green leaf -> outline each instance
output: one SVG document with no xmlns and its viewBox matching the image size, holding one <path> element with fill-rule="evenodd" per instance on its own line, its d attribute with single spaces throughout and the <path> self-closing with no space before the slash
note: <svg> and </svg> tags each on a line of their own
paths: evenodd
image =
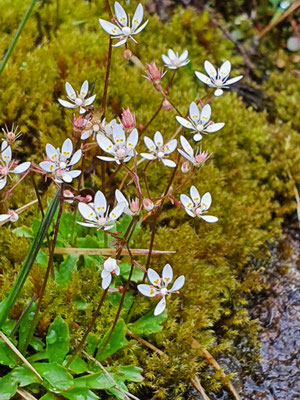
<svg viewBox="0 0 300 400">
<path fill-rule="evenodd" d="M 72 375 L 63 367 L 56 363 L 33 363 L 32 365 L 44 379 L 42 384 L 48 389 L 55 388 L 59 390 L 67 390 L 73 388 L 74 383 Z"/>
<path fill-rule="evenodd" d="M 161 314 L 155 317 L 153 311 L 151 311 L 133 323 L 129 324 L 128 326 L 129 330 L 136 334 L 140 334 L 149 335 L 158 332 L 162 330 L 162 325 L 163 321 L 167 318 L 167 312 L 166 310 Z"/>
<path fill-rule="evenodd" d="M 114 375 L 117 375 L 119 380 L 137 382 L 142 382 L 144 379 L 142 375 L 141 376 L 142 369 L 138 367 L 134 366 L 122 366 L 118 368 L 117 372 L 114 373 Z"/>
<path fill-rule="evenodd" d="M 99 339 L 98 338 L 95 334 L 91 333 L 89 333 L 87 338 L 86 340 L 87 344 L 86 349 L 87 353 L 93 355 L 99 343 Z"/>
<path fill-rule="evenodd" d="M 77 246 L 81 248 L 99 248 L 99 244 L 98 240 L 94 237 L 92 237 L 88 235 L 80 239 L 79 237 L 77 240 Z M 103 262 L 103 257 L 101 256 L 97 256 L 83 255 L 85 266 L 90 267 L 93 265 L 99 266 L 98 265 Z"/>
<path fill-rule="evenodd" d="M 126 214 L 123 214 L 121 221 L 118 221 L 116 224 L 116 230 L 124 234 L 126 231 L 133 217 Z M 136 225 L 131 237 L 129 244 L 130 245 L 132 244 L 135 237 L 138 233 L 141 227 L 141 221 L 139 221 Z"/>
<path fill-rule="evenodd" d="M 134 298 L 132 294 L 126 292 L 123 305 L 121 315 L 123 317 L 128 313 L 132 305 Z M 109 294 L 109 300 L 110 304 L 116 307 L 118 307 L 120 303 L 122 295 L 122 294 L 118 292 L 114 292 Z"/>
<path fill-rule="evenodd" d="M 39 352 L 32 355 L 33 356 L 28 357 L 28 361 L 30 362 L 34 362 L 42 360 L 47 360 L 48 358 L 48 353 L 45 349 L 44 351 Z"/>
<path fill-rule="evenodd" d="M 131 280 L 135 282 L 137 282 L 142 281 L 144 276 L 144 272 L 139 269 L 138 267 L 134 266 L 132 275 Z M 119 264 L 120 270 L 120 275 L 127 280 L 128 279 L 131 267 L 131 264 L 127 263 L 121 263 L 123 264 Z"/>
<path fill-rule="evenodd" d="M 68 327 L 66 323 L 61 317 L 57 317 L 51 325 L 50 325 L 46 339 L 46 347 L 48 354 L 49 358 L 49 362 L 56 362 L 62 364 L 63 361 L 69 350 L 69 342 L 70 340 Z"/>
<path fill-rule="evenodd" d="M 48 264 L 48 256 L 43 250 L 39 250 L 39 251 L 36 258 L 36 262 L 41 265 L 43 266 L 47 266 Z"/>
<path fill-rule="evenodd" d="M 19 340 L 18 347 L 21 352 L 22 352 L 23 348 L 24 348 L 30 327 L 34 317 L 34 312 L 36 307 L 36 303 L 34 301 L 30 306 L 22 320 L 21 320 L 19 328 Z"/>
<path fill-rule="evenodd" d="M 75 254 L 70 254 L 72 255 L 64 256 L 64 260 L 60 265 L 59 269 L 57 270 L 56 268 L 55 273 L 55 279 L 58 284 L 63 287 L 66 287 L 69 282 L 71 279 L 73 271 L 76 268 L 79 256 Z"/>
<path fill-rule="evenodd" d="M 0 341 L 0 364 L 10 366 L 8 367 L 13 368 L 17 363 L 18 358 L 17 357 L 15 353 L 8 347 L 8 345 L 1 340 Z"/>
<path fill-rule="evenodd" d="M 14 396 L 17 390 L 18 386 L 17 382 L 12 378 L 11 373 L 8 374 L 2 378 L 0 378 L 0 400 L 7 400 Z"/>
<path fill-rule="evenodd" d="M 81 374 L 87 371 L 88 369 L 87 363 L 82 359 L 80 357 L 76 356 L 69 366 L 67 367 L 70 371 L 75 373 L 77 374 Z M 67 364 L 68 358 L 69 360 L 71 356 L 67 356 L 65 361 L 63 365 Z"/>
<path fill-rule="evenodd" d="M 43 350 L 44 346 L 44 342 L 40 338 L 33 336 L 29 343 L 33 348 L 36 351 L 41 352 Z"/>
<path fill-rule="evenodd" d="M 102 339 L 98 348 L 98 352 L 96 358 L 100 361 L 104 360 L 113 354 L 126 345 L 127 345 L 128 341 L 126 339 L 126 325 L 124 321 L 125 320 L 120 319 L 117 323 L 114 330 L 109 342 L 105 348 L 102 352 L 102 347 L 108 338 L 109 332 Z"/>
<path fill-rule="evenodd" d="M 19 227 L 15 229 L 13 229 L 13 234 L 14 232 L 17 236 L 24 237 L 32 238 L 33 236 L 33 234 L 32 229 L 31 229 L 27 227 Z"/>
<path fill-rule="evenodd" d="M 125 395 L 119 390 L 116 388 L 112 388 L 108 390 L 110 391 L 109 392 L 115 396 L 119 399 L 124 400 L 122 399 L 126 399 Z M 121 389 L 127 392 L 128 392 L 128 388 L 126 386 L 123 381 L 118 381 L 114 375 L 113 376 L 116 381 L 116 382 Z"/>
<path fill-rule="evenodd" d="M 39 383 L 40 381 L 37 377 L 28 367 L 25 366 L 21 366 L 16 368 L 12 371 L 12 377 L 16 380 L 21 387 L 26 386 L 33 383 Z"/>
<path fill-rule="evenodd" d="M 48 392 L 39 400 L 57 400 L 57 397 L 53 394 L 49 392 Z"/>
<path fill-rule="evenodd" d="M 76 296 L 73 300 L 74 303 L 77 308 L 81 310 L 86 310 L 88 307 L 88 303 L 81 298 L 80 296 Z"/>
<path fill-rule="evenodd" d="M 80 377 L 74 380 L 74 388 L 99 389 L 97 390 L 104 389 L 108 389 L 114 386 L 114 382 L 104 373 L 102 372 L 98 372 L 96 373 Z"/>
<path fill-rule="evenodd" d="M 73 389 L 73 390 L 65 392 L 62 393 L 63 396 L 68 399 L 73 400 L 95 400 L 100 398 L 91 391 L 92 390 L 86 389 Z"/>
</svg>

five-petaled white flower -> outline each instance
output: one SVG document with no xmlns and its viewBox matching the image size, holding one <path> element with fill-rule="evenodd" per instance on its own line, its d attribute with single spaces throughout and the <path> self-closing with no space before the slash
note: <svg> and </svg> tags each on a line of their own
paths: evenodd
<svg viewBox="0 0 300 400">
<path fill-rule="evenodd" d="M 209 192 L 205 193 L 201 198 L 199 193 L 195 186 L 191 186 L 190 190 L 190 194 L 191 198 L 184 194 L 180 194 L 180 200 L 185 209 L 186 213 L 192 217 L 199 217 L 207 222 L 212 223 L 219 221 L 217 217 L 209 215 L 204 215 L 210 207 L 212 201 L 211 196 Z"/>
<path fill-rule="evenodd" d="M 116 189 L 115 192 L 115 196 L 118 203 L 122 203 L 124 206 L 123 214 L 124 213 L 128 215 L 135 215 L 139 214 L 140 209 L 139 200 L 138 198 L 131 200 L 129 198 L 129 202 L 120 190 Z"/>
<path fill-rule="evenodd" d="M 101 156 L 96 156 L 100 159 L 106 161 L 115 161 L 118 165 L 122 162 L 127 163 L 134 155 L 134 150 L 137 144 L 138 140 L 138 132 L 136 128 L 132 130 L 127 139 L 126 138 L 124 130 L 121 125 L 115 124 L 113 127 L 113 131 L 112 136 L 113 142 L 103 134 L 99 133 L 96 138 L 98 144 L 101 149 L 107 153 L 108 153 L 113 157 Z"/>
<path fill-rule="evenodd" d="M 48 160 L 41 162 L 39 165 L 43 170 L 49 173 L 54 173 L 55 178 L 55 182 L 60 183 L 66 182 L 67 183 L 71 183 L 73 179 L 78 177 L 82 172 L 79 170 L 72 170 L 73 166 L 78 163 L 81 158 L 82 154 L 82 150 L 77 150 L 72 157 L 73 150 L 73 146 L 72 142 L 69 138 L 64 141 L 61 150 L 48 143 L 46 146 L 46 153 Z"/>
<path fill-rule="evenodd" d="M 147 272 L 148 279 L 152 285 L 143 284 L 139 284 L 137 287 L 140 292 L 144 295 L 150 297 L 155 297 L 162 298 L 156 306 L 154 312 L 155 317 L 160 314 L 165 310 L 166 304 L 166 297 L 169 293 L 173 293 L 179 291 L 183 286 L 186 278 L 182 275 L 177 278 L 174 283 L 170 290 L 167 287 L 173 279 L 173 272 L 172 267 L 168 264 L 166 264 L 163 269 L 161 279 L 157 272 L 150 268 L 149 268 Z"/>
<path fill-rule="evenodd" d="M 189 107 L 189 118 L 187 119 L 176 115 L 176 119 L 179 124 L 188 129 L 192 130 L 192 132 L 198 132 L 192 137 L 196 141 L 201 141 L 202 137 L 201 133 L 208 133 L 215 132 L 223 128 L 225 124 L 223 123 L 214 123 L 210 121 L 211 113 L 211 108 L 209 104 L 206 104 L 202 109 L 200 114 L 198 107 L 195 102 L 192 102 Z"/>
<path fill-rule="evenodd" d="M 191 61 L 189 60 L 188 59 L 188 52 L 186 49 L 179 57 L 179 54 L 174 52 L 172 49 L 169 49 L 167 53 L 167 57 L 166 55 L 162 55 L 162 59 L 166 67 L 167 67 L 172 70 L 177 69 L 186 65 Z"/>
<path fill-rule="evenodd" d="M 6 186 L 7 180 L 7 176 L 10 176 L 10 173 L 18 174 L 22 174 L 27 171 L 30 167 L 31 163 L 29 162 L 24 162 L 18 165 L 17 164 L 13 159 L 12 161 L 12 152 L 11 148 L 8 144 L 7 141 L 4 140 L 1 145 L 1 155 L 2 161 L 0 158 L 0 190 L 4 188 Z"/>
<path fill-rule="evenodd" d="M 73 104 L 67 101 L 60 99 L 58 99 L 59 103 L 64 107 L 69 108 L 79 108 L 79 110 L 80 114 L 84 114 L 86 112 L 85 107 L 86 107 L 92 104 L 95 99 L 96 95 L 94 95 L 86 99 L 84 98 L 88 95 L 89 85 L 87 80 L 85 80 L 82 85 L 81 88 L 80 93 L 76 93 L 70 83 L 66 82 L 65 87 L 67 95 L 70 101 L 71 101 L 75 104 Z"/>
<path fill-rule="evenodd" d="M 118 265 L 116 260 L 110 257 L 104 262 L 103 267 L 103 269 L 101 273 L 102 283 L 102 287 L 104 290 L 108 288 L 111 282 L 112 278 L 112 274 L 119 275 L 120 275 L 120 269 Z"/>
<path fill-rule="evenodd" d="M 94 199 L 94 203 L 87 204 L 79 201 L 78 208 L 79 211 L 82 216 L 87 222 L 76 222 L 79 224 L 86 227 L 95 227 L 101 229 L 108 230 L 114 228 L 114 222 L 120 217 L 123 212 L 124 208 L 124 203 L 119 203 L 109 214 L 109 208 L 107 207 L 107 203 L 106 199 L 104 195 L 101 191 L 97 191 Z"/>
<path fill-rule="evenodd" d="M 231 64 L 228 60 L 224 62 L 217 71 L 214 66 L 207 60 L 204 62 L 204 68 L 208 76 L 207 76 L 200 72 L 196 71 L 195 72 L 196 77 L 202 82 L 206 84 L 210 87 L 218 88 L 214 92 L 214 96 L 222 96 L 223 92 L 222 88 L 228 89 L 230 85 L 231 85 L 239 81 L 243 78 L 243 74 L 230 79 L 228 80 L 231 69 Z"/>
<path fill-rule="evenodd" d="M 114 119 L 108 123 L 106 123 L 105 117 L 102 121 L 92 119 L 88 120 L 81 135 L 81 139 L 84 140 L 88 139 L 91 136 L 95 137 L 98 133 L 102 132 L 104 135 L 111 136 L 113 131 L 113 127 L 116 125 L 120 125 L 122 124 L 118 124 L 116 120 Z"/>
<path fill-rule="evenodd" d="M 192 147 L 184 136 L 180 136 L 180 142 L 183 149 L 183 150 L 179 148 L 177 149 L 180 154 L 195 166 L 198 167 L 203 164 L 210 158 L 211 154 L 210 154 L 206 151 L 202 152 L 201 148 L 197 150 L 195 155 L 194 156 L 194 151 Z"/>
<path fill-rule="evenodd" d="M 7 214 L 1 214 L 0 217 L 0 223 L 8 222 L 8 221 L 12 222 L 16 222 L 19 218 L 18 214 L 14 211 L 12 210 L 8 210 Z"/>
<path fill-rule="evenodd" d="M 172 139 L 164 145 L 164 141 L 161 133 L 158 130 L 154 135 L 154 141 L 145 135 L 144 142 L 146 146 L 151 153 L 141 153 L 140 155 L 145 159 L 149 160 L 153 160 L 157 159 L 161 161 L 165 166 L 173 168 L 176 167 L 176 163 L 174 161 L 167 159 L 168 155 L 175 151 L 177 144 L 177 139 Z"/>
<path fill-rule="evenodd" d="M 147 26 L 148 19 L 144 24 L 140 26 L 143 18 L 143 8 L 141 4 L 138 5 L 133 16 L 132 21 L 131 28 L 130 25 L 130 20 L 122 6 L 118 2 L 114 2 L 114 7 L 116 18 L 116 25 L 110 22 L 100 19 L 99 20 L 100 25 L 104 31 L 114 38 L 121 40 L 112 47 L 118 47 L 126 43 L 129 37 L 133 42 L 137 43 L 133 36 L 139 33 Z"/>
</svg>

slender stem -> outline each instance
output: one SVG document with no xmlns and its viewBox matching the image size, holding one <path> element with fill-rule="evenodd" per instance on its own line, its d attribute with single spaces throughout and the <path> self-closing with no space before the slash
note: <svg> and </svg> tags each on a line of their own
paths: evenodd
<svg viewBox="0 0 300 400">
<path fill-rule="evenodd" d="M 63 209 L 64 202 L 63 191 L 63 184 L 61 185 L 60 200 L 59 209 L 55 227 L 54 234 L 51 249 L 49 256 L 48 264 L 43 283 L 39 296 L 33 319 L 26 339 L 24 347 L 21 351 L 22 352 L 26 351 L 29 343 L 33 335 L 38 322 L 39 312 L 41 307 L 45 292 L 47 284 L 53 265 L 53 260 L 56 243 L 59 229 L 60 221 Z"/>
<path fill-rule="evenodd" d="M 158 108 L 153 115 L 146 125 L 145 125 L 141 131 L 140 135 L 140 139 L 144 134 L 145 132 L 154 120 L 158 115 L 162 108 L 162 102 L 161 102 Z"/>
<path fill-rule="evenodd" d="M 74 359 L 78 353 L 82 350 L 83 346 L 88 335 L 91 331 L 99 315 L 100 311 L 105 299 L 108 289 L 109 288 L 105 289 L 101 297 L 97 308 L 85 332 L 80 342 L 75 349 L 74 353 L 68 361 L 66 365 L 66 367 L 68 367 Z"/>
<path fill-rule="evenodd" d="M 16 44 L 25 25 L 28 19 L 37 0 L 32 0 L 22 20 L 14 37 L 4 57 L 0 66 L 0 75 L 1 75 L 10 56 Z"/>
<path fill-rule="evenodd" d="M 7 209 L 6 203 L 8 198 L 16 187 L 25 179 L 30 172 L 30 168 L 28 171 L 26 171 L 16 184 L 9 189 L 6 193 L 3 202 L 4 200 L 4 203 Z"/>
</svg>

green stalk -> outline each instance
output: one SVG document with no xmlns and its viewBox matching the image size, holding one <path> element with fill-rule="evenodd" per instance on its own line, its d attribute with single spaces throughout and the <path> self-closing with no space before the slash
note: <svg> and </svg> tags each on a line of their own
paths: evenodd
<svg viewBox="0 0 300 400">
<path fill-rule="evenodd" d="M 59 189 L 56 194 L 52 200 L 50 205 L 41 224 L 32 244 L 27 254 L 26 258 L 20 271 L 16 281 L 7 298 L 3 306 L 0 311 L 0 328 L 8 316 L 10 311 L 14 304 L 24 284 L 34 262 L 36 258 L 38 252 L 42 245 L 51 223 L 54 215 L 59 203 L 60 191 Z"/>
<path fill-rule="evenodd" d="M 24 27 L 28 19 L 37 0 L 32 0 L 25 14 L 11 43 L 8 49 L 0 66 L 0 76 L 3 71 L 8 60 L 15 46 Z"/>
</svg>

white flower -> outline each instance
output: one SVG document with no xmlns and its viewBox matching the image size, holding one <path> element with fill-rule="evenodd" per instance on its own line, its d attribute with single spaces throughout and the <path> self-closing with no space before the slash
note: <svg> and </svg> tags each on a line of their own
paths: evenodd
<svg viewBox="0 0 300 400">
<path fill-rule="evenodd" d="M 104 262 L 103 267 L 103 269 L 101 273 L 102 283 L 102 287 L 104 290 L 108 288 L 111 282 L 112 278 L 112 274 L 116 274 L 118 277 L 120 274 L 120 269 L 118 265 L 116 260 L 110 257 Z"/>
<path fill-rule="evenodd" d="M 2 128 L 3 134 L 4 132 L 5 139 L 10 145 L 16 141 L 22 134 L 20 130 L 18 133 L 18 126 L 14 127 L 14 123 L 13 122 L 12 127 L 10 131 L 5 123 L 5 128 L 6 129 Z"/>
<path fill-rule="evenodd" d="M 99 146 L 102 150 L 111 155 L 113 157 L 101 156 L 96 156 L 100 159 L 106 161 L 115 161 L 118 165 L 122 162 L 128 162 L 134 155 L 134 150 L 137 144 L 138 140 L 138 132 L 136 128 L 132 130 L 130 134 L 126 140 L 124 129 L 121 125 L 115 124 L 113 127 L 113 131 L 112 136 L 113 142 L 103 134 L 99 133 L 96 138 Z"/>
<path fill-rule="evenodd" d="M 170 69 L 177 69 L 188 64 L 191 61 L 187 59 L 188 55 L 188 51 L 186 49 L 179 57 L 178 53 L 176 53 L 171 49 L 169 49 L 167 53 L 167 57 L 166 55 L 162 55 L 162 59 L 166 67 Z"/>
<path fill-rule="evenodd" d="M 208 133 L 215 132 L 223 128 L 225 124 L 223 123 L 216 123 L 210 122 L 211 112 L 211 108 L 209 104 L 206 104 L 202 109 L 200 114 L 198 107 L 195 102 L 192 102 L 189 107 L 189 118 L 187 119 L 176 115 L 176 119 L 179 124 L 188 129 L 192 130 L 192 132 L 198 132 L 192 137 L 196 141 L 201 141 L 202 137 L 201 133 Z"/>
<path fill-rule="evenodd" d="M 0 217 L 0 223 L 9 221 L 12 222 L 16 222 L 19 218 L 18 214 L 14 211 L 12 210 L 8 210 L 7 214 L 1 214 Z"/>
<path fill-rule="evenodd" d="M 118 203 L 119 204 L 123 204 L 124 206 L 123 212 L 128 215 L 136 215 L 139 213 L 140 209 L 139 203 L 139 199 L 137 198 L 134 200 L 130 200 L 129 198 L 129 202 L 126 198 L 122 193 L 120 190 L 116 189 L 115 192 L 115 196 Z"/>
<path fill-rule="evenodd" d="M 39 166 L 45 171 L 49 173 L 54 173 L 56 183 L 62 183 L 63 181 L 67 183 L 71 183 L 73 179 L 78 177 L 82 172 L 79 170 L 71 170 L 72 166 L 78 163 L 81 158 L 82 154 L 82 150 L 77 150 L 72 157 L 73 150 L 73 146 L 72 142 L 69 138 L 64 141 L 61 150 L 48 143 L 46 146 L 46 152 L 48 160 L 40 163 Z"/>
<path fill-rule="evenodd" d="M 95 137 L 98 133 L 102 132 L 103 134 L 108 136 L 112 136 L 113 128 L 116 124 L 121 126 L 121 124 L 117 124 L 116 120 L 114 119 L 108 123 L 106 123 L 105 117 L 102 121 L 98 120 L 88 120 L 81 135 L 81 139 L 84 140 L 88 139 L 91 136 Z"/>
<path fill-rule="evenodd" d="M 85 80 L 82 85 L 81 88 L 80 93 L 76 93 L 70 83 L 66 82 L 65 87 L 67 95 L 70 101 L 71 101 L 75 104 L 73 104 L 67 101 L 60 99 L 58 99 L 59 103 L 64 107 L 69 108 L 79 108 L 80 110 L 80 114 L 84 114 L 86 112 L 85 107 L 86 107 L 92 104 L 95 99 L 96 95 L 94 95 L 86 99 L 84 98 L 86 97 L 88 93 L 89 85 L 87 80 Z"/>
<path fill-rule="evenodd" d="M 4 140 L 1 145 L 0 171 L 0 190 L 4 188 L 6 186 L 7 182 L 7 177 L 10 176 L 10 173 L 18 174 L 22 174 L 27 171 L 30 167 L 31 163 L 29 162 L 24 162 L 18 165 L 17 166 L 14 160 L 12 160 L 12 152 L 11 148 L 8 144 L 7 141 Z"/>
<path fill-rule="evenodd" d="M 109 230 L 114 227 L 114 222 L 120 217 L 123 212 L 124 208 L 124 203 L 119 203 L 109 214 L 109 210 L 107 207 L 107 202 L 105 197 L 101 191 L 97 191 L 94 199 L 94 203 L 87 204 L 79 201 L 78 208 L 79 211 L 82 216 L 87 222 L 76 222 L 79 224 L 86 227 L 95 227 L 99 229 Z"/>
<path fill-rule="evenodd" d="M 214 93 L 215 96 L 222 96 L 223 92 L 222 88 L 228 89 L 230 85 L 234 84 L 243 78 L 243 74 L 239 76 L 229 79 L 228 80 L 231 69 L 231 64 L 228 60 L 224 62 L 217 71 L 214 66 L 207 60 L 204 63 L 204 68 L 208 76 L 207 76 L 200 72 L 196 71 L 195 72 L 196 77 L 202 82 L 206 84 L 210 87 L 214 87 L 217 88 Z"/>
<path fill-rule="evenodd" d="M 153 160 L 157 159 L 161 161 L 165 166 L 173 168 L 176 167 L 176 163 L 174 161 L 167 159 L 168 155 L 175 151 L 177 144 L 177 140 L 173 139 L 164 145 L 164 141 L 161 133 L 158 130 L 154 135 L 154 141 L 145 135 L 144 142 L 149 151 L 151 151 L 151 154 L 147 153 L 141 153 L 140 155 L 145 159 L 149 160 Z"/>
<path fill-rule="evenodd" d="M 180 142 L 183 149 L 177 149 L 180 154 L 195 166 L 199 167 L 200 165 L 204 164 L 211 155 L 206 151 L 202 152 L 201 148 L 197 150 L 196 154 L 194 156 L 194 151 L 193 149 L 187 140 L 184 136 L 180 136 Z"/>
<path fill-rule="evenodd" d="M 161 279 L 157 272 L 150 268 L 148 269 L 147 273 L 148 279 L 152 285 L 143 284 L 139 284 L 137 287 L 140 292 L 144 295 L 150 297 L 155 297 L 162 298 L 156 306 L 154 311 L 154 315 L 156 316 L 162 313 L 166 306 L 166 296 L 170 293 L 176 292 L 182 288 L 185 282 L 185 277 L 182 275 L 177 278 L 174 283 L 171 289 L 167 289 L 167 287 L 173 279 L 173 272 L 172 267 L 168 264 L 166 264 L 163 269 Z"/>
<path fill-rule="evenodd" d="M 201 200 L 198 190 L 192 185 L 190 189 L 190 194 L 191 198 L 184 194 L 180 194 L 180 200 L 185 209 L 186 213 L 192 217 L 199 217 L 207 222 L 212 223 L 219 221 L 217 217 L 209 215 L 204 215 L 210 207 L 212 201 L 211 196 L 209 192 L 205 193 Z"/>
<path fill-rule="evenodd" d="M 138 5 L 133 16 L 131 26 L 130 28 L 130 20 L 122 6 L 118 2 L 114 2 L 114 7 L 116 18 L 116 25 L 110 22 L 100 19 L 99 20 L 100 25 L 105 32 L 117 39 L 121 40 L 112 47 L 118 47 L 126 43 L 129 37 L 133 42 L 137 43 L 133 36 L 139 33 L 147 26 L 148 19 L 144 24 L 140 26 L 143 18 L 143 8 L 141 4 Z"/>
</svg>

